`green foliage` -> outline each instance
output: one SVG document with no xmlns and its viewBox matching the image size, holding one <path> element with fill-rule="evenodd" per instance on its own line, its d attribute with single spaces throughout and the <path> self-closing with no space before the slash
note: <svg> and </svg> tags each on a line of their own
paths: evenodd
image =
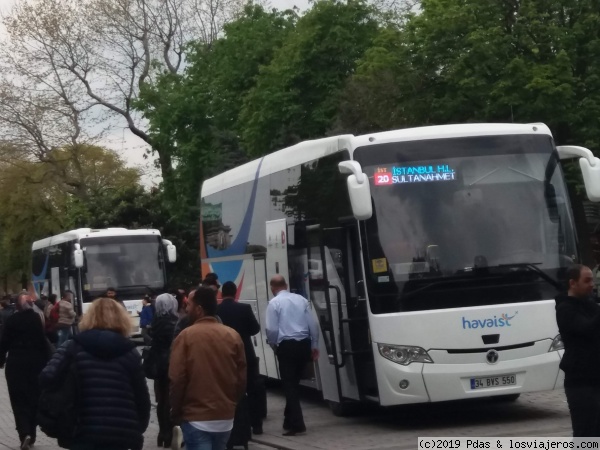
<svg viewBox="0 0 600 450">
<path fill-rule="evenodd" d="M 99 147 L 89 146 L 56 149 L 49 153 L 43 162 L 32 162 L 21 158 L 19 153 L 11 150 L 4 152 L 5 162 L 1 163 L 0 192 L 0 204 L 3 212 L 0 216 L 0 276 L 4 281 L 4 290 L 13 282 L 19 282 L 23 275 L 28 279 L 30 270 L 31 245 L 33 241 L 79 226 L 90 226 L 97 219 L 109 226 L 116 226 L 110 215 L 119 213 L 119 203 L 115 200 L 111 203 L 106 200 L 120 198 L 126 203 L 123 193 L 138 189 L 139 175 L 137 169 L 127 168 L 116 153 Z M 131 211 L 129 216 L 122 215 L 126 220 L 118 223 L 124 226 L 135 226 L 135 214 Z M 146 211 L 141 209 L 138 213 Z"/>
<path fill-rule="evenodd" d="M 188 50 L 187 60 L 188 66 L 183 76 L 164 74 L 155 85 L 145 85 L 136 106 L 150 123 L 150 133 L 155 146 L 170 150 L 170 154 L 177 163 L 174 176 L 176 183 L 177 200 L 169 199 L 171 213 L 176 214 L 183 209 L 196 206 L 201 180 L 245 162 L 248 157 L 239 142 L 238 118 L 242 99 L 247 91 L 253 86 L 261 65 L 268 64 L 295 22 L 297 16 L 292 12 L 268 12 L 259 6 L 248 5 L 239 19 L 224 26 L 224 36 L 209 45 L 202 43 L 192 44 Z"/>
<path fill-rule="evenodd" d="M 378 28 L 373 9 L 363 0 L 349 0 L 345 2 L 332 0 L 316 2 L 311 10 L 298 20 L 296 27 L 276 53 L 271 63 L 261 69 L 256 85 L 247 93 L 241 115 L 242 137 L 249 154 L 261 155 L 308 138 L 321 137 L 331 129 L 339 103 L 339 96 L 348 76 L 354 72 L 357 61 L 370 46 Z"/>
<path fill-rule="evenodd" d="M 93 203 L 85 203 L 76 198 L 71 198 L 68 207 L 68 228 L 90 227 L 95 228 L 117 227 L 134 228 L 155 228 L 160 230 L 163 238 L 171 240 L 177 248 L 178 256 L 176 264 L 167 266 L 167 271 L 170 286 L 187 288 L 198 284 L 200 280 L 200 270 L 198 224 L 198 209 L 189 209 L 180 213 L 176 218 L 168 212 L 163 193 L 157 190 L 149 192 L 137 185 L 112 190 L 96 197 Z"/>
<path fill-rule="evenodd" d="M 356 74 L 349 79 L 339 113 L 341 128 L 359 131 L 371 131 L 417 125 L 486 121 L 503 122 L 545 122 L 551 127 L 557 142 L 585 144 L 597 152 L 600 148 L 600 79 L 598 75 L 600 62 L 600 17 L 596 3 L 590 0 L 547 0 L 491 2 L 472 0 L 424 0 L 422 4 L 422 12 L 410 18 L 403 27 L 388 26 L 380 34 L 359 64 Z"/>
</svg>

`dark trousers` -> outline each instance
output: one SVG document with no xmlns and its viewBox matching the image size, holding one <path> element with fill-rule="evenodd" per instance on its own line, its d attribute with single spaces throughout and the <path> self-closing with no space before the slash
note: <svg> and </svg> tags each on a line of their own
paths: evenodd
<svg viewBox="0 0 600 450">
<path fill-rule="evenodd" d="M 9 395 L 19 439 L 22 441 L 25 436 L 30 436 L 34 441 L 36 437 L 38 403 L 40 395 L 40 391 L 38 383 L 38 378 L 43 366 L 40 362 L 27 360 L 11 361 L 9 356 L 5 371 Z"/>
<path fill-rule="evenodd" d="M 250 424 L 253 429 L 261 429 L 262 427 L 264 414 L 262 410 L 262 401 L 261 397 L 262 391 L 260 388 L 259 384 L 262 380 L 260 378 L 258 361 L 256 357 L 252 362 L 248 361 L 247 372 L 247 388 L 248 408 L 250 419 Z"/>
<path fill-rule="evenodd" d="M 168 443 L 171 441 L 173 425 L 171 421 L 170 414 L 169 387 L 169 378 L 160 378 L 154 381 L 154 389 L 156 401 L 157 403 L 156 410 L 159 427 L 159 435 Z"/>
<path fill-rule="evenodd" d="M 565 387 L 565 392 L 570 412 L 574 437 L 596 437 L 600 436 L 600 387 L 592 386 Z"/>
<path fill-rule="evenodd" d="M 284 428 L 294 431 L 303 431 L 306 429 L 301 408 L 299 396 L 299 385 L 302 375 L 307 363 L 311 360 L 311 342 L 309 338 L 301 341 L 289 340 L 285 340 L 280 343 L 277 349 L 277 356 L 279 364 L 280 375 L 286 400 L 286 404 L 284 412 Z"/>
</svg>

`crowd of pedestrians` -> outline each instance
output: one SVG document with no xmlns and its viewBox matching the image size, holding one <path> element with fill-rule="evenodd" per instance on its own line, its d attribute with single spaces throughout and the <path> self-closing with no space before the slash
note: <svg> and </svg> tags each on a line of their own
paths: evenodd
<svg viewBox="0 0 600 450">
<path fill-rule="evenodd" d="M 198 287 L 188 292 L 182 289 L 152 297 L 145 297 L 140 312 L 140 327 L 145 347 L 140 354 L 130 336 L 132 323 L 129 313 L 113 288 L 91 303 L 85 314 L 78 316 L 74 292 L 64 291 L 59 301 L 55 294 L 34 298 L 24 290 L 16 299 L 4 298 L 0 304 L 0 367 L 4 367 L 21 450 L 28 450 L 35 444 L 38 422 L 46 424 L 48 411 L 44 411 L 44 393 L 64 389 L 65 380 L 72 380 L 76 414 L 69 426 L 42 428 L 45 433 L 56 438 L 61 447 L 79 450 L 138 450 L 144 447 L 144 435 L 150 419 L 150 399 L 146 377 L 153 380 L 159 431 L 156 444 L 160 447 L 178 449 L 185 445 L 188 450 L 223 450 L 247 444 L 252 434 L 262 434 L 262 420 L 266 415 L 266 396 L 252 339 L 262 329 L 251 307 L 238 301 L 239 293 L 235 283 L 227 280 L 221 288 L 216 274 L 210 272 Z M 269 306 L 266 328 L 268 339 L 279 359 L 287 402 L 283 426 L 287 436 L 305 432 L 297 391 L 302 367 L 317 356 L 318 333 L 305 298 L 288 293 L 284 277 L 277 276 L 270 281 L 274 299 Z"/>
</svg>

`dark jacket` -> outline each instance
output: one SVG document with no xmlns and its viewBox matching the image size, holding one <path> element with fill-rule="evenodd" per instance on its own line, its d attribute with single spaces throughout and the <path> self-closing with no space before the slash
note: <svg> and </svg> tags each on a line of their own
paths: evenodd
<svg viewBox="0 0 600 450">
<path fill-rule="evenodd" d="M 14 304 L 9 304 L 1 310 L 0 311 L 0 335 L 1 337 L 2 330 L 4 327 L 4 325 L 9 317 L 16 312 L 16 308 Z"/>
<path fill-rule="evenodd" d="M 12 314 L 4 323 L 2 335 L 0 339 L 0 366 L 4 366 L 7 360 L 7 352 L 8 354 L 8 365 L 12 364 L 21 365 L 25 368 L 29 367 L 33 370 L 41 370 L 46 363 L 50 355 L 48 342 L 46 339 L 43 326 L 39 316 L 33 309 L 22 311 Z"/>
<path fill-rule="evenodd" d="M 171 347 L 174 337 L 174 333 L 175 327 L 178 321 L 178 317 L 174 315 L 162 315 L 154 317 L 150 331 L 150 336 L 152 337 L 151 352 L 155 353 L 157 364 L 157 374 L 158 378 L 164 379 L 168 378 L 168 372 L 170 352 Z"/>
<path fill-rule="evenodd" d="M 143 449 L 143 434 L 148 426 L 150 415 L 150 399 L 145 377 L 141 365 L 141 357 L 130 340 L 113 331 L 94 329 L 80 333 L 60 347 L 40 375 L 40 384 L 42 388 L 51 386 L 65 374 L 70 362 L 74 357 L 80 385 L 80 421 L 74 442 L 93 444 L 98 447 L 109 446 L 137 449 Z"/>
<path fill-rule="evenodd" d="M 600 386 L 600 306 L 589 298 L 582 299 L 560 294 L 556 299 L 556 317 L 559 330 L 565 349 L 564 354 L 560 363 L 560 367 L 565 373 L 565 386 Z"/>
<path fill-rule="evenodd" d="M 223 324 L 232 328 L 237 331 L 240 335 L 244 344 L 246 359 L 249 369 L 252 369 L 256 358 L 254 347 L 251 337 L 257 334 L 260 330 L 260 326 L 254 314 L 250 305 L 237 302 L 231 298 L 223 300 L 217 309 L 217 315 L 220 317 Z"/>
</svg>

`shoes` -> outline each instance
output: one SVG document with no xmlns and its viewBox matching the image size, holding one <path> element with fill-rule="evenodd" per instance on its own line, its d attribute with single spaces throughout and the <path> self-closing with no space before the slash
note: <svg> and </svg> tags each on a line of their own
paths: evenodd
<svg viewBox="0 0 600 450">
<path fill-rule="evenodd" d="M 173 439 L 173 435 L 170 433 L 163 436 L 163 445 L 161 445 L 165 448 L 171 448 Z M 159 446 L 160 448 L 160 445 Z"/>
<path fill-rule="evenodd" d="M 256 435 L 261 435 L 263 434 L 263 430 L 262 426 L 257 426 L 253 428 L 253 434 Z"/>
<path fill-rule="evenodd" d="M 163 447 L 164 443 L 164 439 L 162 435 L 159 434 L 157 437 L 157 447 Z"/>
<path fill-rule="evenodd" d="M 304 434 L 306 433 L 306 428 L 299 430 L 291 430 L 287 431 L 282 434 L 284 436 L 294 436 Z"/>
<path fill-rule="evenodd" d="M 180 450 L 183 445 L 183 434 L 181 428 L 178 426 L 174 426 L 173 429 L 172 437 L 171 446 L 170 446 L 172 450 Z"/>
<path fill-rule="evenodd" d="M 27 435 L 23 439 L 20 448 L 20 450 L 30 450 L 31 438 L 31 437 Z"/>
</svg>

